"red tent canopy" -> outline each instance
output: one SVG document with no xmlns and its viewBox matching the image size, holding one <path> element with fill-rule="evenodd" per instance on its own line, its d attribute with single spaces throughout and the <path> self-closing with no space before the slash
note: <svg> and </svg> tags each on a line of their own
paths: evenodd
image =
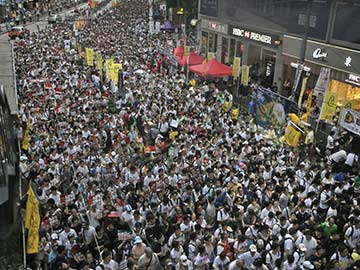
<svg viewBox="0 0 360 270">
<path fill-rule="evenodd" d="M 215 59 L 213 59 L 208 61 L 205 65 L 204 67 L 204 64 L 195 65 L 190 67 L 189 69 L 193 72 L 198 75 L 208 77 L 206 76 L 219 77 L 225 76 L 229 76 L 233 75 L 232 68 L 223 64 L 222 64 Z"/>
<path fill-rule="evenodd" d="M 178 46 L 180 47 L 176 47 L 174 50 L 174 54 L 177 56 L 182 56 L 184 53 L 184 46 Z"/>
<path fill-rule="evenodd" d="M 201 64 L 203 63 L 205 59 L 199 55 L 192 51 L 189 54 L 189 66 Z M 183 66 L 186 65 L 186 59 L 185 55 L 180 56 L 182 57 L 178 56 L 178 61 L 179 65 Z"/>
</svg>

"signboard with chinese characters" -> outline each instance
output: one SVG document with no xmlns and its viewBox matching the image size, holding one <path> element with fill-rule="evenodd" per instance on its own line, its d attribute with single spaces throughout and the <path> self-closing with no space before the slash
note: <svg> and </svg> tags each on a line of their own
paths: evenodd
<svg viewBox="0 0 360 270">
<path fill-rule="evenodd" d="M 228 32 L 228 25 L 217 22 L 204 19 L 202 19 L 201 22 L 201 27 L 204 29 L 210 30 L 211 31 L 220 33 L 225 34 L 229 33 Z"/>
<path fill-rule="evenodd" d="M 332 45 L 310 40 L 308 40 L 307 45 L 305 56 L 306 61 L 312 62 L 321 65 L 331 68 L 334 68 L 341 71 L 352 74 L 356 76 L 360 76 L 360 71 L 358 63 L 360 63 L 360 50 L 350 49 Z M 283 54 L 294 57 L 299 58 L 299 54 L 301 46 L 301 38 L 293 36 L 288 35 L 284 35 L 283 46 Z M 345 82 L 352 83 L 355 81 L 350 78 Z M 360 80 L 357 82 L 360 83 Z"/>
<path fill-rule="evenodd" d="M 266 33 L 254 30 L 247 29 L 242 27 L 230 26 L 229 29 L 229 34 L 240 38 L 252 41 L 266 45 L 273 46 L 279 46 L 281 43 L 280 36 L 269 33 Z"/>
<path fill-rule="evenodd" d="M 218 0 L 201 0 L 200 11 L 201 14 L 213 17 L 217 17 L 218 15 Z"/>
<path fill-rule="evenodd" d="M 360 135 L 360 113 L 356 111 L 349 109 L 343 109 L 342 116 L 340 122 L 341 127 L 345 128 L 345 129 L 350 131 L 354 133 L 355 134 Z"/>
</svg>

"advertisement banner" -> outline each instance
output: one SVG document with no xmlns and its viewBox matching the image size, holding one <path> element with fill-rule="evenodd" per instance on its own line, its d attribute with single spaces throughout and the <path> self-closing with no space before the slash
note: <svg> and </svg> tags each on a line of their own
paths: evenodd
<svg viewBox="0 0 360 270">
<path fill-rule="evenodd" d="M 324 120 L 330 122 L 332 122 L 332 119 L 336 111 L 337 106 L 338 94 L 337 92 L 327 92 L 326 96 L 324 100 L 321 112 L 320 119 L 320 120 Z"/>
<path fill-rule="evenodd" d="M 102 56 L 99 52 L 97 55 L 97 67 L 99 71 L 100 76 L 102 77 L 103 71 L 103 61 Z M 102 81 L 102 78 L 101 79 Z"/>
<path fill-rule="evenodd" d="M 249 79 L 249 66 L 245 65 L 243 65 L 241 69 L 242 72 L 241 77 L 241 84 L 246 85 L 248 85 Z"/>
<path fill-rule="evenodd" d="M 32 188 L 30 182 L 29 188 L 27 192 L 27 201 L 26 205 L 25 224 L 25 228 L 28 229 L 28 235 L 26 249 L 26 253 L 29 254 L 33 254 L 38 252 L 39 240 L 39 235 L 40 217 L 39 212 L 38 201 Z"/>
<path fill-rule="evenodd" d="M 306 90 L 307 83 L 308 81 L 308 77 L 304 77 L 306 78 L 303 78 L 301 91 L 300 94 L 298 102 L 298 107 L 301 108 L 303 96 Z"/>
<path fill-rule="evenodd" d="M 342 102 L 342 106 L 339 117 L 339 122 L 341 121 L 344 110 L 345 109 L 352 109 L 354 108 L 355 100 L 346 100 Z"/>
<path fill-rule="evenodd" d="M 324 95 L 328 88 L 330 81 L 330 70 L 331 69 L 322 67 L 320 71 L 320 73 L 314 89 L 314 91 L 315 95 L 322 94 Z"/>
<path fill-rule="evenodd" d="M 240 72 L 241 58 L 239 57 L 234 57 L 233 66 L 233 76 L 234 78 L 238 78 L 240 74 Z"/>
<path fill-rule="evenodd" d="M 87 66 L 94 66 L 94 56 L 93 49 L 89 48 L 85 48 L 86 58 L 86 62 Z"/>
<path fill-rule="evenodd" d="M 112 78 L 112 72 L 114 61 L 113 59 L 107 59 L 105 63 L 106 65 L 106 78 L 107 80 L 111 80 Z"/>
<path fill-rule="evenodd" d="M 118 83 L 118 76 L 119 70 L 123 69 L 122 68 L 122 64 L 115 63 L 113 64 L 112 75 L 112 79 L 116 86 Z"/>
<path fill-rule="evenodd" d="M 351 109 L 343 109 L 343 112 L 342 117 L 340 122 L 340 126 L 349 131 L 355 134 L 360 135 L 360 113 Z"/>
<path fill-rule="evenodd" d="M 287 124 L 287 115 L 293 112 L 297 112 L 297 105 L 296 103 L 277 94 L 268 89 L 263 88 L 259 87 L 256 91 L 254 98 L 256 108 L 255 109 L 255 115 L 256 123 L 265 129 L 269 129 L 270 126 L 273 126 L 277 134 L 281 134 Z"/>
</svg>

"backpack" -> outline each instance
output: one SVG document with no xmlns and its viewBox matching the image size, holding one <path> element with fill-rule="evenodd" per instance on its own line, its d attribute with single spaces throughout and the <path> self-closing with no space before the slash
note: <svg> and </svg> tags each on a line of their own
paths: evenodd
<svg viewBox="0 0 360 270">
<path fill-rule="evenodd" d="M 280 246 L 280 250 L 282 255 L 284 255 L 285 251 L 285 246 L 284 248 L 285 244 L 285 241 L 288 240 L 292 240 L 293 244 L 294 243 L 293 239 L 290 237 L 285 237 L 285 238 L 281 240 L 279 244 Z"/>
</svg>

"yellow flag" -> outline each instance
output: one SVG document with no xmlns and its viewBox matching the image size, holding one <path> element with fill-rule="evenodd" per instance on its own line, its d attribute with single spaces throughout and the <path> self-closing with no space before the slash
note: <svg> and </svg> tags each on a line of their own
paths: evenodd
<svg viewBox="0 0 360 270">
<path fill-rule="evenodd" d="M 236 121 L 238 119 L 239 113 L 239 109 L 238 108 L 234 108 L 232 111 L 232 120 Z"/>
<path fill-rule="evenodd" d="M 329 122 L 331 122 L 334 115 L 336 111 L 337 106 L 338 94 L 337 92 L 327 92 L 327 93 L 323 102 L 322 111 L 321 110 L 320 120 L 325 120 Z"/>
<path fill-rule="evenodd" d="M 100 53 L 98 53 L 97 56 L 97 67 L 99 71 L 101 77 L 102 77 L 103 71 L 103 61 L 102 57 Z"/>
<path fill-rule="evenodd" d="M 207 60 L 205 59 L 202 64 L 203 66 L 203 77 L 206 77 L 207 73 L 206 75 L 207 71 L 206 73 L 206 68 Z"/>
<path fill-rule="evenodd" d="M 119 70 L 123 69 L 122 68 L 122 64 L 115 63 L 113 64 L 112 75 L 112 79 L 116 85 L 118 82 L 118 76 Z"/>
<path fill-rule="evenodd" d="M 169 139 L 172 141 L 174 141 L 177 136 L 178 136 L 179 132 L 177 131 L 171 131 L 169 134 Z"/>
<path fill-rule="evenodd" d="M 230 109 L 232 104 L 231 103 L 230 101 L 226 101 L 224 104 L 224 109 L 226 113 L 229 112 Z"/>
<path fill-rule="evenodd" d="M 91 48 L 85 48 L 86 56 L 86 62 L 88 66 L 94 66 L 94 56 L 93 49 Z"/>
<path fill-rule="evenodd" d="M 308 98 L 306 104 L 306 110 L 309 115 L 310 115 L 311 111 L 312 104 L 313 90 L 311 90 L 308 96 Z"/>
<path fill-rule="evenodd" d="M 27 122 L 26 128 L 24 132 L 22 143 L 22 149 L 26 151 L 30 150 L 29 149 L 29 144 L 30 134 L 29 136 L 31 124 L 30 119 L 28 119 Z"/>
<path fill-rule="evenodd" d="M 106 78 L 109 80 L 111 80 L 113 75 L 112 74 L 114 73 L 112 73 L 114 61 L 113 59 L 107 59 L 106 62 Z"/>
<path fill-rule="evenodd" d="M 211 60 L 215 58 L 215 53 L 213 52 L 208 52 L 207 56 L 208 60 Z"/>
<path fill-rule="evenodd" d="M 185 46 L 184 53 L 185 51 L 185 55 L 186 65 L 189 65 L 189 61 L 190 51 L 190 47 L 189 46 Z"/>
<path fill-rule="evenodd" d="M 294 147 L 298 147 L 299 142 L 301 134 L 297 129 L 290 125 L 287 126 L 285 133 L 285 142 L 290 146 Z"/>
<path fill-rule="evenodd" d="M 308 77 L 304 77 L 306 78 L 303 78 L 301 91 L 300 94 L 298 101 L 298 107 L 301 107 L 302 103 L 302 99 L 305 92 L 308 80 Z"/>
<path fill-rule="evenodd" d="M 78 53 L 81 57 L 82 47 L 80 43 L 77 43 L 77 44 Z"/>
<path fill-rule="evenodd" d="M 239 57 L 234 57 L 233 68 L 233 76 L 234 78 L 238 78 L 240 74 L 240 70 L 241 58 Z"/>
<path fill-rule="evenodd" d="M 248 85 L 249 79 L 249 66 L 245 65 L 242 66 L 241 82 L 244 85 Z"/>
<path fill-rule="evenodd" d="M 39 212 L 38 201 L 35 195 L 30 182 L 29 187 L 27 194 L 26 214 L 25 217 L 25 228 L 28 229 L 28 234 L 26 251 L 28 255 L 29 254 L 38 253 L 39 237 L 40 216 Z"/>
</svg>

